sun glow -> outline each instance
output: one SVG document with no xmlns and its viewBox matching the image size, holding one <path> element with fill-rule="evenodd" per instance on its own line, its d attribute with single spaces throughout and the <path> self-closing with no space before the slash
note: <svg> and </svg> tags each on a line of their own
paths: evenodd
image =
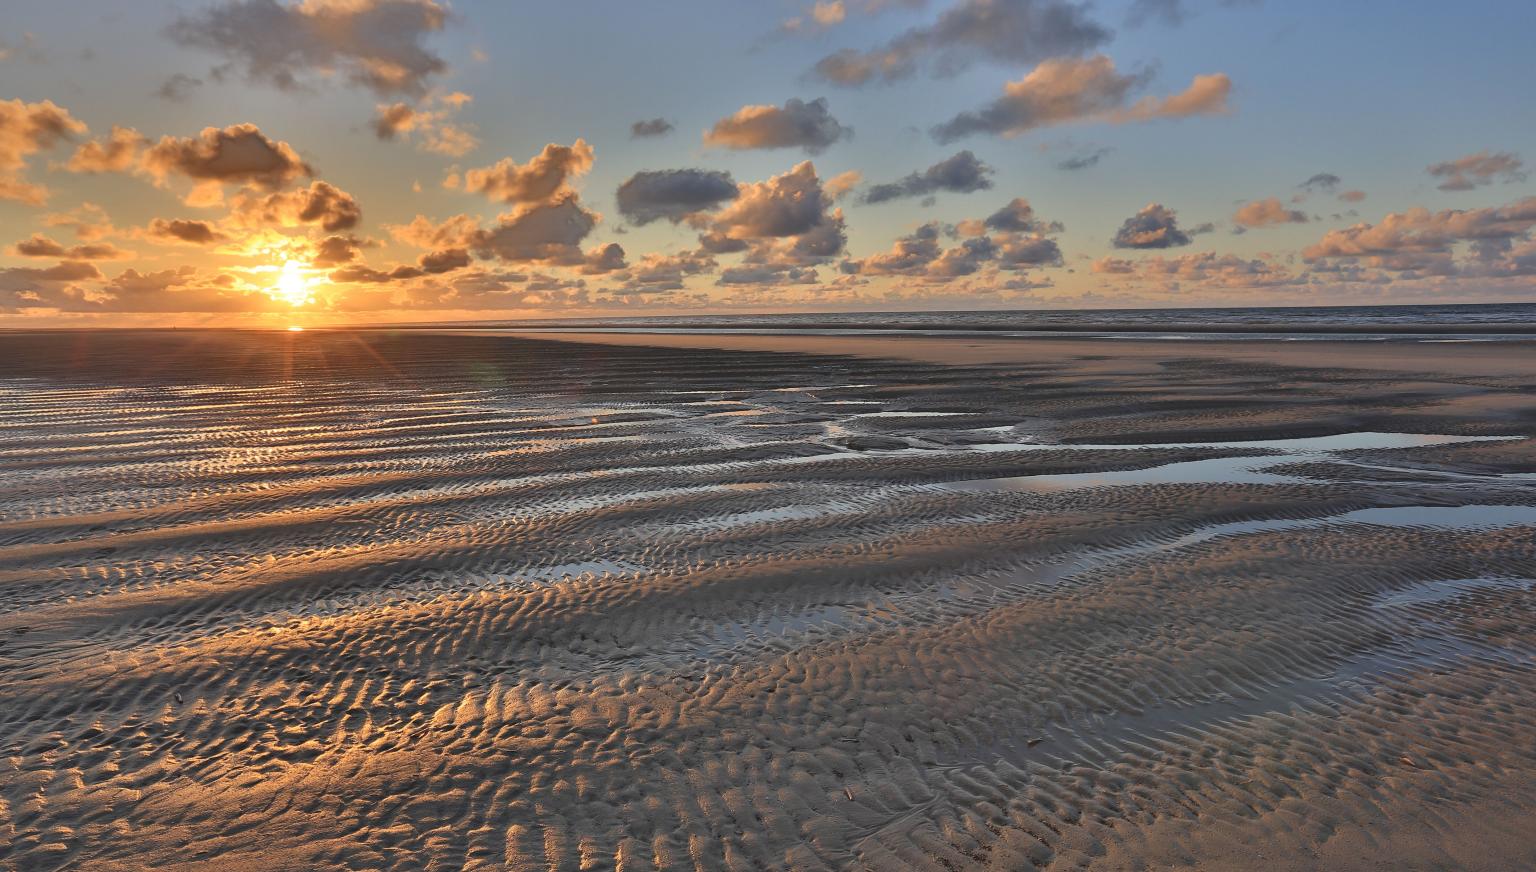
<svg viewBox="0 0 1536 872">
<path fill-rule="evenodd" d="M 312 302 L 313 292 L 299 262 L 294 260 L 289 260 L 284 263 L 276 284 L 268 293 L 273 299 L 296 307 Z"/>
</svg>

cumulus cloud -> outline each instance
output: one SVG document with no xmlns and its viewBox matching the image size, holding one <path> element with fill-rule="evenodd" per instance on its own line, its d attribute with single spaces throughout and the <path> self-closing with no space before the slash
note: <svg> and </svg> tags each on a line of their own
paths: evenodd
<svg viewBox="0 0 1536 872">
<path fill-rule="evenodd" d="M 1134 261 L 1115 257 L 1100 258 L 1092 263 L 1090 272 L 1121 282 L 1149 282 L 1167 291 L 1176 291 L 1190 287 L 1213 288 L 1239 290 L 1280 286 L 1296 283 L 1297 277 L 1280 265 L 1264 258 L 1243 258 L 1228 254 L 1202 252 L 1169 257 L 1158 255 Z"/>
<path fill-rule="evenodd" d="M 579 245 L 597 224 L 598 216 L 582 207 L 574 194 L 568 194 L 553 202 L 543 203 L 503 216 L 494 228 L 474 231 L 466 241 L 469 249 L 482 258 L 494 258 L 513 263 L 541 263 L 555 265 L 578 265 L 584 262 L 584 255 Z"/>
<path fill-rule="evenodd" d="M 1189 245 L 1192 241 L 1191 235 L 1178 227 L 1176 213 L 1161 204 L 1151 203 L 1124 222 L 1112 239 L 1112 244 L 1118 248 L 1149 249 L 1161 249 Z"/>
<path fill-rule="evenodd" d="M 1234 224 L 1244 228 L 1257 228 L 1288 223 L 1305 223 L 1309 219 L 1303 211 L 1287 209 L 1276 196 L 1247 203 L 1240 207 L 1233 216 Z"/>
<path fill-rule="evenodd" d="M 1057 242 L 1049 236 L 1064 230 L 1060 223 L 1039 221 L 1026 199 L 1017 197 L 985 219 L 963 221 L 957 231 L 966 238 L 947 248 L 942 243 L 942 229 L 937 222 L 926 223 L 908 235 L 897 239 L 890 250 L 858 260 L 846 260 L 839 267 L 845 275 L 921 277 L 930 282 L 947 282 L 976 273 L 988 267 L 998 271 L 1015 272 L 1063 264 L 1063 257 Z"/>
<path fill-rule="evenodd" d="M 719 120 L 704 136 L 704 142 L 708 145 L 738 150 L 754 149 L 801 148 L 813 155 L 852 135 L 852 131 L 831 115 L 825 97 L 808 102 L 792 97 L 781 107 L 766 105 L 747 105 L 729 117 Z"/>
<path fill-rule="evenodd" d="M 804 161 L 785 173 L 772 177 L 766 181 L 741 185 L 735 202 L 716 216 L 711 226 L 711 234 L 724 239 L 743 241 L 770 238 L 784 238 L 801 236 L 831 222 L 829 212 L 832 202 L 823 189 L 813 163 Z"/>
<path fill-rule="evenodd" d="M 705 250 L 693 250 L 671 255 L 656 253 L 646 254 L 636 263 L 615 276 L 620 283 L 614 290 L 622 294 L 647 294 L 666 293 L 682 290 L 688 277 L 712 272 L 717 266 L 715 259 Z"/>
<path fill-rule="evenodd" d="M 872 185 L 861 198 L 864 203 L 873 204 L 902 198 L 924 196 L 943 191 L 955 193 L 968 193 L 992 188 L 993 168 L 980 160 L 969 150 L 963 150 L 919 172 L 914 172 L 897 181 Z"/>
<path fill-rule="evenodd" d="M 228 241 L 229 237 L 210 222 L 187 219 L 172 219 L 154 218 L 145 229 L 146 235 L 154 239 L 171 242 L 177 242 L 196 245 L 207 245 Z"/>
<path fill-rule="evenodd" d="M 328 233 L 353 228 L 361 221 L 361 208 L 352 195 L 324 181 L 315 181 L 307 188 L 264 195 L 239 194 L 232 202 L 231 217 L 240 224 L 252 227 L 293 227 L 309 224 L 318 225 Z"/>
<path fill-rule="evenodd" d="M 504 158 L 492 166 L 468 170 L 463 177 L 464 189 L 470 192 L 483 193 L 490 199 L 512 204 L 526 205 L 551 203 L 571 193 L 567 182 L 591 169 L 594 156 L 593 148 L 582 139 L 569 146 L 551 143 L 525 164 L 520 165 L 510 158 Z"/>
<path fill-rule="evenodd" d="M 12 200 L 36 206 L 47 201 L 49 193 L 46 187 L 28 181 L 22 176 L 28 157 L 86 132 L 86 125 L 71 116 L 69 111 L 48 100 L 32 103 L 15 99 L 0 102 L 0 200 Z"/>
<path fill-rule="evenodd" d="M 1309 262 L 1350 262 L 1377 269 L 1447 275 L 1465 271 L 1474 266 L 1479 274 L 1520 273 L 1526 263 L 1516 259 L 1515 242 L 1529 243 L 1532 229 L 1536 227 L 1536 197 L 1527 197 L 1504 206 L 1469 210 L 1447 210 L 1433 211 L 1420 207 L 1389 214 L 1375 224 L 1365 222 L 1327 232 L 1319 242 L 1303 250 L 1302 255 Z M 1457 257 L 1457 247 L 1465 245 L 1471 248 L 1471 263 Z"/>
<path fill-rule="evenodd" d="M 642 225 L 658 220 L 668 220 L 675 224 L 695 214 L 714 210 L 737 195 L 737 185 L 728 172 L 697 169 L 676 169 L 672 170 L 637 172 L 619 186 L 616 195 L 619 212 L 633 224 Z"/>
<path fill-rule="evenodd" d="M 1036 217 L 1033 206 L 1023 197 L 1015 198 L 987 217 L 983 223 L 984 228 L 1000 232 L 1040 234 L 1061 232 L 1064 228 L 1059 222 L 1043 222 Z"/>
<path fill-rule="evenodd" d="M 446 94 L 429 95 L 416 105 L 405 102 L 379 104 L 370 125 L 379 139 L 389 141 L 400 139 L 413 139 L 420 150 L 456 157 L 464 155 L 478 146 L 479 142 L 470 129 L 453 122 L 450 118 L 473 100 L 471 96 L 460 91 Z"/>
<path fill-rule="evenodd" d="M 954 74 L 979 59 L 1024 66 L 1050 58 L 1081 55 L 1107 42 L 1112 33 L 1088 17 L 1087 6 L 1065 0 L 963 0 L 944 12 L 932 25 L 910 29 L 881 47 L 865 52 L 846 49 L 827 56 L 815 65 L 813 73 L 823 81 L 854 87 L 874 81 L 891 82 L 911 75 L 926 62 L 937 75 Z"/>
<path fill-rule="evenodd" d="M 177 19 L 167 32 L 179 44 L 208 50 L 225 60 L 214 72 L 216 76 L 238 68 L 248 79 L 288 90 L 307 88 L 312 80 L 339 74 L 382 95 L 424 93 L 430 78 L 447 70 L 447 63 L 424 45 L 427 37 L 443 28 L 450 15 L 447 6 L 432 0 L 305 0 L 296 4 L 274 0 L 226 0 Z"/>
<path fill-rule="evenodd" d="M 109 243 L 97 243 L 66 246 L 49 237 L 39 234 L 35 234 L 29 238 L 19 241 L 12 246 L 12 251 L 16 256 L 38 258 L 50 258 L 66 260 L 113 260 L 132 256 L 132 252 L 126 252 Z"/>
<path fill-rule="evenodd" d="M 228 184 L 241 185 L 268 191 L 284 188 L 300 178 L 313 176 L 313 171 L 288 143 L 267 138 L 255 124 L 245 123 L 222 128 L 207 127 L 195 138 L 164 137 L 144 151 L 138 165 L 161 185 L 171 176 L 177 175 L 192 179 L 196 185 L 186 201 L 194 205 L 211 205 L 222 201 L 223 187 Z"/>
<path fill-rule="evenodd" d="M 86 241 L 91 241 L 114 235 L 117 232 L 105 210 L 96 203 L 86 202 L 67 212 L 45 214 L 41 220 L 44 225 L 50 227 L 64 227 L 73 231 L 77 238 Z"/>
<path fill-rule="evenodd" d="M 311 265 L 319 267 L 327 267 L 350 263 L 358 259 L 365 244 L 364 240 L 350 234 L 328 236 L 317 243 L 310 259 Z"/>
<path fill-rule="evenodd" d="M 102 140 L 91 140 L 80 145 L 65 165 L 68 170 L 79 173 L 123 172 L 132 168 L 136 161 L 139 150 L 147 140 L 136 130 L 113 125 L 110 135 Z"/>
<path fill-rule="evenodd" d="M 1109 57 L 1100 55 L 1086 59 L 1060 58 L 1043 62 L 1022 79 L 1005 85 L 1003 96 L 978 110 L 961 113 L 930 130 L 934 138 L 942 143 L 981 133 L 1011 137 L 1048 126 L 1091 121 L 1122 123 L 1227 112 L 1231 81 L 1225 74 L 1197 75 L 1185 91 L 1165 97 L 1146 97 L 1128 104 L 1129 95 L 1149 82 L 1149 74 L 1120 74 Z"/>
<path fill-rule="evenodd" d="M 1516 155 L 1509 153 L 1491 153 L 1487 150 L 1452 160 L 1435 163 L 1426 168 L 1426 172 L 1432 176 L 1443 180 L 1437 187 L 1444 191 L 1464 191 L 1491 184 L 1496 180 L 1508 183 L 1524 181 L 1528 175 L 1523 171 L 1523 161 Z"/>
<path fill-rule="evenodd" d="M 659 137 L 669 133 L 675 129 L 673 123 L 667 119 L 662 117 L 636 121 L 631 124 L 631 138 Z"/>
</svg>

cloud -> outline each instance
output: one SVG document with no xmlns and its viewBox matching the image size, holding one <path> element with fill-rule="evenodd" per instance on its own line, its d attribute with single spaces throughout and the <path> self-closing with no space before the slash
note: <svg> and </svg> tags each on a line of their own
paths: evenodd
<svg viewBox="0 0 1536 872">
<path fill-rule="evenodd" d="M 113 235 L 117 232 L 105 210 L 97 204 L 86 202 L 70 212 L 45 214 L 41 221 L 47 227 L 65 227 L 71 229 L 78 239 L 90 241 Z"/>
<path fill-rule="evenodd" d="M 308 188 L 275 193 L 263 196 L 239 195 L 232 202 L 231 217 L 245 226 L 266 227 L 292 227 L 315 223 L 329 233 L 354 228 L 361 219 L 361 208 L 352 195 L 324 181 L 314 181 Z"/>
<path fill-rule="evenodd" d="M 1233 216 L 1234 223 L 1243 228 L 1256 228 L 1288 223 L 1305 223 L 1308 219 L 1304 212 L 1287 209 L 1277 197 L 1272 197 L 1250 202 L 1240 207 Z"/>
<path fill-rule="evenodd" d="M 569 194 L 568 181 L 591 170 L 594 154 L 592 147 L 580 138 L 573 144 L 568 146 L 551 143 L 525 164 L 520 165 L 510 158 L 504 158 L 492 166 L 468 170 L 464 175 L 464 187 L 466 191 L 484 194 L 490 199 L 512 204 L 548 204 Z"/>
<path fill-rule="evenodd" d="M 701 250 L 694 250 L 671 255 L 655 253 L 647 254 L 638 262 L 616 277 L 622 281 L 617 291 L 624 294 L 644 294 L 663 293 L 682 290 L 688 277 L 707 273 L 716 269 L 717 263 L 709 253 Z"/>
<path fill-rule="evenodd" d="M 154 218 L 144 232 L 150 237 L 167 241 L 199 245 L 206 245 L 228 241 L 229 236 L 216 228 L 212 223 L 198 220 Z"/>
<path fill-rule="evenodd" d="M 1365 222 L 1327 232 L 1319 242 L 1303 250 L 1302 257 L 1309 262 L 1352 262 L 1376 269 L 1450 275 L 1465 271 L 1471 266 L 1465 258 L 1457 260 L 1457 246 L 1470 244 L 1477 273 L 1496 274 L 1501 263 L 1503 272 L 1518 272 L 1527 264 L 1514 259 L 1514 242 L 1528 242 L 1536 221 L 1536 197 L 1527 197 L 1504 206 L 1469 210 L 1430 210 L 1420 207 L 1389 214 L 1375 224 Z"/>
<path fill-rule="evenodd" d="M 183 102 L 189 98 L 194 90 L 204 84 L 203 80 L 181 73 L 177 73 L 168 77 L 155 92 L 156 97 L 171 102 Z"/>
<path fill-rule="evenodd" d="M 1433 177 L 1445 179 L 1437 187 L 1444 191 L 1464 191 L 1492 184 L 1496 179 L 1506 183 L 1525 181 L 1527 174 L 1522 171 L 1523 162 L 1518 156 L 1511 153 L 1491 153 L 1486 150 L 1450 161 L 1438 162 L 1427 167 L 1425 171 Z"/>
<path fill-rule="evenodd" d="M 844 126 L 831 115 L 825 97 L 808 102 L 791 97 L 782 108 L 768 105 L 747 105 L 729 117 L 719 120 L 704 136 L 704 144 L 736 150 L 755 149 L 800 148 L 813 155 L 852 135 L 852 130 Z"/>
<path fill-rule="evenodd" d="M 1316 192 L 1333 193 L 1343 181 L 1339 176 L 1331 173 L 1317 173 L 1296 187 L 1309 193 Z"/>
<path fill-rule="evenodd" d="M 223 186 L 227 184 L 242 185 L 269 191 L 284 188 L 300 178 L 313 176 L 313 171 L 287 142 L 269 140 L 255 124 L 244 123 L 222 128 L 207 127 L 195 138 L 164 137 L 142 154 L 138 165 L 161 185 L 173 174 L 191 178 L 196 184 L 186 202 L 195 205 L 211 205 L 221 201 Z"/>
<path fill-rule="evenodd" d="M 1359 190 L 1347 190 L 1338 194 L 1338 199 L 1344 202 L 1353 203 L 1357 203 L 1366 199 L 1366 193 Z"/>
<path fill-rule="evenodd" d="M 814 166 L 810 161 L 804 161 L 785 173 L 772 177 L 767 181 L 740 185 L 735 202 L 716 217 L 711 226 L 712 233 L 727 239 L 742 240 L 795 237 L 808 233 L 827 222 L 831 201 L 822 188 Z"/>
<path fill-rule="evenodd" d="M 1182 4 L 1182 0 L 1134 0 L 1126 15 L 1126 26 L 1133 28 L 1141 27 L 1155 20 L 1168 26 L 1175 27 L 1183 23 L 1189 14 Z"/>
<path fill-rule="evenodd" d="M 697 169 L 677 169 L 673 170 L 637 172 L 618 187 L 616 197 L 620 213 L 633 224 L 640 225 L 664 219 L 676 224 L 697 213 L 716 210 L 721 204 L 736 198 L 738 187 L 728 172 Z"/>
<path fill-rule="evenodd" d="M 1025 198 L 1015 198 L 984 220 L 983 227 L 989 230 L 1011 233 L 1022 233 L 1039 234 L 1060 232 L 1065 228 L 1058 222 L 1045 223 L 1037 219 L 1030 203 Z"/>
<path fill-rule="evenodd" d="M 1175 212 L 1158 203 L 1151 203 L 1124 222 L 1112 239 L 1112 243 L 1116 248 L 1159 249 L 1189 245 L 1192 241 L 1191 235 L 1179 228 Z"/>
<path fill-rule="evenodd" d="M 836 175 L 826 181 L 823 187 L 826 194 L 834 200 L 840 200 L 863 182 L 863 174 L 856 170 L 849 170 Z"/>
<path fill-rule="evenodd" d="M 1091 121 L 1122 123 L 1227 112 L 1231 83 L 1226 74 L 1198 75 L 1184 92 L 1160 98 L 1149 96 L 1127 106 L 1129 94 L 1148 83 L 1149 74 L 1121 75 L 1110 58 L 1102 55 L 1080 60 L 1067 58 L 1044 61 L 1021 80 L 1005 84 L 1003 96 L 977 111 L 963 112 L 930 130 L 934 138 L 942 144 L 982 132 L 1010 137 L 1048 126 Z"/>
<path fill-rule="evenodd" d="M 910 29 L 883 46 L 867 52 L 845 49 L 825 57 L 814 66 L 813 74 L 826 82 L 853 87 L 875 81 L 889 82 L 910 76 L 925 62 L 939 75 L 953 75 L 979 59 L 1024 66 L 1051 58 L 1084 54 L 1107 42 L 1112 33 L 1088 17 L 1087 6 L 1061 0 L 963 0 L 947 10 L 930 26 Z"/>
<path fill-rule="evenodd" d="M 366 243 L 357 237 L 350 235 L 333 235 L 325 238 L 316 244 L 314 253 L 310 259 L 312 265 L 318 267 L 328 267 L 354 262 L 361 254 L 361 250 Z"/>
<path fill-rule="evenodd" d="M 29 238 L 18 242 L 12 247 L 13 253 L 21 257 L 44 258 L 53 258 L 65 260 L 108 260 L 121 259 L 132 256 L 132 252 L 126 252 L 109 243 L 101 243 L 65 246 L 49 237 L 39 234 L 35 234 Z"/>
<path fill-rule="evenodd" d="M 1080 171 L 1094 167 L 1106 156 L 1114 150 L 1106 147 L 1086 152 L 1057 161 L 1056 168 L 1063 171 Z"/>
<path fill-rule="evenodd" d="M 1169 257 L 1158 255 L 1134 261 L 1115 257 L 1104 257 L 1093 262 L 1090 269 L 1093 274 L 1110 277 L 1115 281 L 1152 283 L 1167 291 L 1182 291 L 1187 285 L 1207 288 L 1250 289 L 1295 284 L 1298 278 L 1281 266 L 1263 258 L 1243 258 L 1228 254 L 1202 252 Z"/>
<path fill-rule="evenodd" d="M 49 193 L 46 187 L 28 182 L 22 175 L 28 157 L 86 132 L 87 126 L 70 115 L 69 111 L 46 99 L 33 104 L 14 99 L 0 102 L 0 200 L 12 200 L 36 206 L 47 201 Z"/>
<path fill-rule="evenodd" d="M 65 165 L 70 172 L 86 173 L 123 172 L 132 168 L 136 162 L 138 151 L 147 141 L 136 129 L 114 126 L 106 140 L 93 140 L 82 143 Z"/>
<path fill-rule="evenodd" d="M 405 102 L 378 104 L 370 124 L 379 140 L 414 139 L 419 150 L 456 157 L 460 157 L 477 147 L 480 142 L 469 129 L 452 122 L 450 118 L 473 100 L 471 96 L 460 91 L 446 94 L 430 95 L 415 106 Z"/>
<path fill-rule="evenodd" d="M 495 258 L 512 263 L 543 263 L 557 265 L 576 265 L 585 261 L 579 245 L 597 224 L 598 216 L 582 207 L 573 193 L 552 202 L 539 204 L 502 217 L 497 226 L 488 230 L 477 230 L 469 236 L 467 247 L 483 258 Z"/>
<path fill-rule="evenodd" d="M 991 188 L 993 168 L 981 161 L 969 150 L 963 150 L 919 172 L 914 172 L 895 182 L 874 185 L 865 192 L 862 199 L 863 203 L 874 204 L 902 198 L 924 196 L 938 192 L 968 193 Z"/>
<path fill-rule="evenodd" d="M 941 226 L 936 222 L 926 223 L 907 236 L 897 238 L 890 251 L 857 260 L 847 260 L 839 265 L 845 275 L 922 277 L 931 282 L 947 282 L 976 273 L 989 266 L 998 271 L 1013 272 L 1063 264 L 1063 257 L 1057 242 L 1048 236 L 1064 229 L 1060 222 L 1043 222 L 1036 218 L 1032 206 L 1023 198 L 1016 198 L 983 220 L 962 221 L 959 233 L 969 237 L 946 249 L 941 243 Z"/>
<path fill-rule="evenodd" d="M 423 45 L 426 37 L 442 29 L 449 17 L 448 7 L 432 0 L 309 0 L 288 4 L 277 0 L 228 0 L 177 19 L 167 31 L 173 40 L 183 45 L 208 50 L 226 61 L 216 72 L 239 68 L 250 81 L 267 83 L 288 91 L 309 87 L 309 80 L 339 74 L 382 95 L 425 93 L 429 79 L 447 70 L 446 62 Z"/>
<path fill-rule="evenodd" d="M 631 138 L 659 137 L 667 134 L 675 129 L 674 123 L 664 118 L 658 117 L 651 119 L 636 121 L 631 124 Z"/>
</svg>

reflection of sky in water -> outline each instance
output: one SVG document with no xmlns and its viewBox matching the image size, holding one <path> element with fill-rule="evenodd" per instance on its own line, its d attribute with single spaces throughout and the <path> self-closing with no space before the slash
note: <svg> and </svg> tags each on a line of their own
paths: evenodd
<svg viewBox="0 0 1536 872">
<path fill-rule="evenodd" d="M 1305 438 L 1235 442 L 1206 442 L 1122 445 L 1098 445 L 1006 446 L 1014 449 L 1143 450 L 1158 448 L 1229 448 L 1263 450 L 1271 453 L 1256 457 L 1216 458 L 1165 464 L 1144 469 L 1068 474 L 1022 476 L 950 483 L 944 487 L 970 491 L 1014 491 L 1055 492 L 1088 488 L 1156 484 L 1282 484 L 1304 480 L 1268 471 L 1274 467 L 1306 460 L 1325 460 L 1338 451 L 1369 449 L 1398 449 L 1464 442 L 1499 440 L 1520 437 L 1502 437 L 1380 433 L 1364 432 Z M 1000 446 L 980 446 L 995 449 Z"/>
</svg>

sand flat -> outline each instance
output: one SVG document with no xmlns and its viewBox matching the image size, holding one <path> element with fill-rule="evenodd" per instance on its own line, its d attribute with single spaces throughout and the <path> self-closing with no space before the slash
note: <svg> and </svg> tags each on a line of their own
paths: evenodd
<svg viewBox="0 0 1536 872">
<path fill-rule="evenodd" d="M 1536 357 L 1522 343 L 1210 342 L 370 330 L 291 333 L 167 331 L 8 334 L 0 351 L 0 869 L 1234 869 L 1510 869 L 1536 866 Z"/>
</svg>

